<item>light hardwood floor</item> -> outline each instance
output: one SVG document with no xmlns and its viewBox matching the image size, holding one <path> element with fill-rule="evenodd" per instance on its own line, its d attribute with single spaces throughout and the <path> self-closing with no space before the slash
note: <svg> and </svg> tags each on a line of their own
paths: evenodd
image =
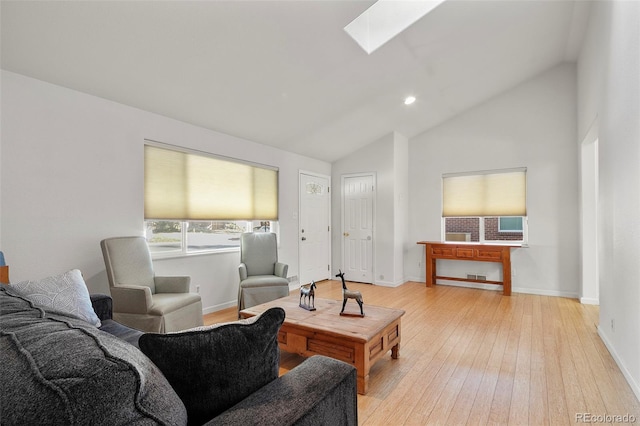
<svg viewBox="0 0 640 426">
<path fill-rule="evenodd" d="M 366 311 L 367 304 L 405 309 L 406 313 L 402 319 L 402 337 L 399 360 L 386 356 L 371 368 L 370 389 L 366 395 L 358 395 L 358 413 L 360 425 L 495 424 L 526 425 L 555 425 L 579 423 L 580 414 L 634 416 L 636 423 L 640 423 L 640 404 L 597 333 L 598 307 L 580 304 L 576 299 L 520 294 L 507 297 L 500 292 L 439 285 L 427 289 L 423 283 L 409 282 L 396 288 L 391 288 L 348 282 L 349 289 L 362 291 Z M 341 300 L 341 285 L 337 280 L 318 283 L 316 297 Z M 235 307 L 204 316 L 205 324 L 235 320 L 237 315 Z M 283 353 L 281 357 L 281 375 L 304 360 L 299 355 Z"/>
</svg>

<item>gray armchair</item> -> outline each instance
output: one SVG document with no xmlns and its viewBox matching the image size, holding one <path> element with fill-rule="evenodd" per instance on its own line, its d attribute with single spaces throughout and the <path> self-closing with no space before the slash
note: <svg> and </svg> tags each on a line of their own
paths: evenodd
<svg viewBox="0 0 640 426">
<path fill-rule="evenodd" d="M 241 262 L 239 266 L 240 283 L 238 297 L 238 311 L 289 295 L 289 285 L 287 277 L 288 265 L 278 262 L 276 234 L 272 233 L 242 233 L 241 238 L 240 250 L 241 256 Z"/>
<path fill-rule="evenodd" d="M 177 331 L 203 325 L 202 305 L 200 295 L 195 293 L 189 293 L 190 277 L 186 276 L 166 277 L 158 277 L 154 274 L 152 262 L 147 243 L 144 237 L 116 237 L 100 241 L 113 303 L 113 319 L 127 326 L 148 332 L 163 333 Z"/>
</svg>

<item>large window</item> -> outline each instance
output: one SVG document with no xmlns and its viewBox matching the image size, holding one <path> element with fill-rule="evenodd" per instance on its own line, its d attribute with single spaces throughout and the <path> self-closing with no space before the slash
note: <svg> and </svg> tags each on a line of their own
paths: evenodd
<svg viewBox="0 0 640 426">
<path fill-rule="evenodd" d="M 526 242 L 528 235 L 526 208 L 526 168 L 482 172 L 447 174 L 443 176 L 443 240 L 448 241 L 485 243 L 486 242 Z"/>
<path fill-rule="evenodd" d="M 240 243 L 240 234 L 244 232 L 273 232 L 278 234 L 278 223 L 269 221 L 168 221 L 146 220 L 145 224 L 146 228 L 145 233 L 151 253 L 164 254 L 189 253 L 216 251 L 239 248 Z"/>
<path fill-rule="evenodd" d="M 188 151 L 148 142 L 145 146 L 145 230 L 151 253 L 176 254 L 225 250 L 239 247 L 240 233 L 254 230 L 277 232 L 278 206 L 278 170 L 271 167 L 243 162 L 199 152 Z"/>
</svg>

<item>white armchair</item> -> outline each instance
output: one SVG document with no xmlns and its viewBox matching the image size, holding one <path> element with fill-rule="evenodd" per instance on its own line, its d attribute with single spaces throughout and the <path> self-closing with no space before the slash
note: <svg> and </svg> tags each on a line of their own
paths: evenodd
<svg viewBox="0 0 640 426">
<path fill-rule="evenodd" d="M 242 233 L 241 238 L 240 250 L 241 256 L 241 262 L 239 266 L 240 283 L 238 297 L 238 311 L 289 295 L 289 283 L 287 277 L 288 265 L 278 261 L 276 235 L 272 233 Z"/>
<path fill-rule="evenodd" d="M 189 292 L 190 280 L 189 276 L 159 277 L 155 276 L 152 262 L 147 243 L 144 237 L 116 237 L 100 241 L 113 303 L 113 319 L 125 325 L 144 331 L 162 333 L 177 331 L 202 325 L 203 323 L 201 298 L 199 294 Z"/>
</svg>

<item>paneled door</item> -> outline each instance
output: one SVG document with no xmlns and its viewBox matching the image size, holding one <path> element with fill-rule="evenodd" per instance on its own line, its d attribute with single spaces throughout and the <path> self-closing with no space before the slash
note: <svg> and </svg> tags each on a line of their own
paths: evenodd
<svg viewBox="0 0 640 426">
<path fill-rule="evenodd" d="M 373 174 L 366 175 L 344 176 L 342 181 L 343 185 L 343 227 L 342 231 L 343 239 L 343 264 L 346 280 L 368 283 L 373 283 L 373 244 L 375 184 Z"/>
<path fill-rule="evenodd" d="M 300 284 L 309 284 L 312 280 L 317 281 L 329 279 L 330 275 L 330 190 L 329 186 L 330 178 L 326 176 L 308 174 L 300 172 L 300 209 L 299 232 L 299 252 Z"/>
</svg>

